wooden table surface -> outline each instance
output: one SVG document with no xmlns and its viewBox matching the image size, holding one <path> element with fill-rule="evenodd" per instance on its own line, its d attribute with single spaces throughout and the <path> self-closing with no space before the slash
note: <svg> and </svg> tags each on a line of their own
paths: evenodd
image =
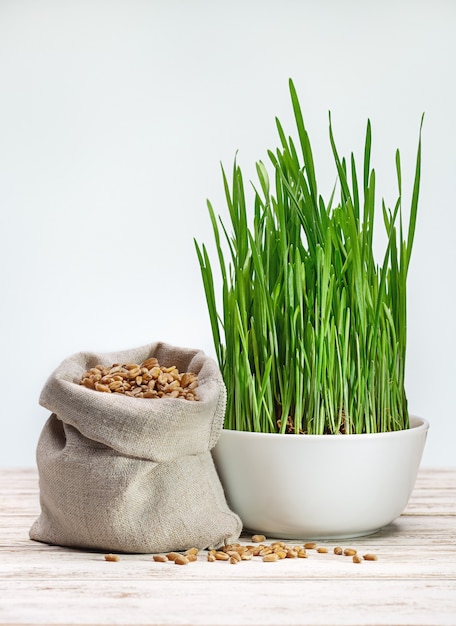
<svg viewBox="0 0 456 626">
<path fill-rule="evenodd" d="M 412 497 L 404 514 L 392 524 L 374 535 L 344 542 L 342 547 L 353 547 L 361 554 L 372 551 L 379 559 L 355 564 L 349 557 L 337 556 L 332 551 L 338 542 L 319 542 L 330 550 L 325 554 L 310 550 L 306 559 L 286 559 L 267 564 L 258 558 L 235 565 L 223 562 L 208 563 L 206 553 L 199 553 L 197 562 L 182 566 L 154 562 L 151 555 L 123 555 L 118 562 L 107 562 L 102 553 L 74 550 L 40 544 L 29 540 L 28 530 L 39 512 L 37 472 L 33 469 L 0 469 L 0 624 L 52 624 L 257 625 L 382 625 L 456 625 L 456 470 L 421 470 Z M 251 537 L 245 536 L 241 542 L 249 542 Z"/>
</svg>

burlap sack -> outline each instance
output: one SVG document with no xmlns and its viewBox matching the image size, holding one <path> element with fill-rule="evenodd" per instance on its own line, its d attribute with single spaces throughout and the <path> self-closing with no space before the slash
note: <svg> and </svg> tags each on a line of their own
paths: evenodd
<svg viewBox="0 0 456 626">
<path fill-rule="evenodd" d="M 241 532 L 241 521 L 228 507 L 210 452 L 217 441 L 222 427 L 226 401 L 226 391 L 216 363 L 201 351 L 177 348 L 161 342 L 140 348 L 111 354 L 78 353 L 65 360 L 48 379 L 40 397 L 40 404 L 53 412 L 42 430 L 37 449 L 37 461 L 39 473 L 41 514 L 30 530 L 31 539 L 53 544 L 84 548 L 135 553 L 154 553 L 197 548 L 217 547 L 235 540 Z M 109 366 L 115 363 L 140 363 L 154 355 L 162 366 L 176 365 L 180 372 L 192 371 L 199 375 L 198 402 L 172 398 L 144 399 L 93 391 L 78 384 L 84 372 L 99 363 Z"/>
</svg>

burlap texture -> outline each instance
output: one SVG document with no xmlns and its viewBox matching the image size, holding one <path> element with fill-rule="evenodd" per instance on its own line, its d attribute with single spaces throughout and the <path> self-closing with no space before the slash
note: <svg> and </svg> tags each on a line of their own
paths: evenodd
<svg viewBox="0 0 456 626">
<path fill-rule="evenodd" d="M 218 440 L 223 423 L 226 401 L 226 391 L 217 364 L 201 351 L 175 347 L 164 343 L 155 343 L 136 349 L 113 353 L 80 352 L 64 360 L 48 379 L 40 396 L 40 404 L 52 412 L 42 431 L 37 448 L 37 463 L 39 472 L 41 513 L 29 532 L 32 539 L 52 544 L 84 548 L 135 553 L 157 553 L 196 547 L 202 549 L 233 542 L 241 532 L 241 520 L 228 507 L 210 452 Z M 198 402 L 170 398 L 144 399 L 93 391 L 78 384 L 84 372 L 99 363 L 108 366 L 114 363 L 139 363 L 154 355 L 162 366 L 175 365 L 181 372 L 192 371 L 199 375 Z"/>
</svg>

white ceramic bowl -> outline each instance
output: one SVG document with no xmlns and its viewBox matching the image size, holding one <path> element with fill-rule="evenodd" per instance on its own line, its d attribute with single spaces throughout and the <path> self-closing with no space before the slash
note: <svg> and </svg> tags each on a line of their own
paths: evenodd
<svg viewBox="0 0 456 626">
<path fill-rule="evenodd" d="M 278 538 L 301 539 L 345 538 L 371 534 L 395 520 L 405 508 L 414 486 L 424 447 L 429 424 L 421 418 L 410 417 L 410 429 L 385 433 L 353 435 L 291 435 L 269 434 L 224 430 L 212 454 L 230 507 L 241 517 L 245 529 Z"/>
</svg>

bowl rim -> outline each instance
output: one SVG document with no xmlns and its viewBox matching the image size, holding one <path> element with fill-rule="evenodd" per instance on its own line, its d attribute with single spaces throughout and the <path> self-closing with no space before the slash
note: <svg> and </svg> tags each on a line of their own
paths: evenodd
<svg viewBox="0 0 456 626">
<path fill-rule="evenodd" d="M 263 438 L 268 439 L 279 438 L 294 441 L 304 440 L 308 441 L 312 440 L 319 441 L 335 442 L 361 440 L 384 438 L 406 437 L 412 435 L 420 435 L 427 432 L 430 426 L 428 421 L 421 417 L 414 415 L 410 415 L 410 428 L 400 430 L 374 433 L 346 434 L 300 434 L 298 437 L 293 434 L 283 433 L 268 433 L 249 431 L 244 431 L 222 428 L 221 433 L 229 433 L 229 436 L 235 438 Z"/>
</svg>

